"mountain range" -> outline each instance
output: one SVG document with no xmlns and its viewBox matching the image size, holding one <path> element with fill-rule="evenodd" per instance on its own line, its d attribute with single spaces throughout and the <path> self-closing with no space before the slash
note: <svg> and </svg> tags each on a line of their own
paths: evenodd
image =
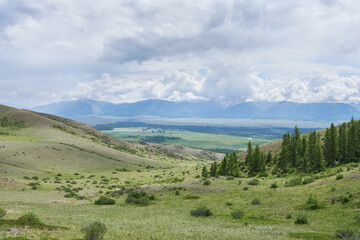
<svg viewBox="0 0 360 240">
<path fill-rule="evenodd" d="M 179 118 L 239 118 L 274 119 L 301 120 L 349 120 L 353 115 L 355 118 L 360 117 L 360 112 L 355 105 L 344 103 L 306 103 L 284 102 L 271 103 L 269 102 L 244 102 L 228 107 L 223 106 L 217 102 L 209 101 L 187 101 L 175 102 L 163 100 L 147 100 L 131 103 L 114 103 L 86 99 L 64 102 L 54 103 L 33 108 L 32 110 L 66 117 L 95 116 L 134 117 L 147 116 Z"/>
</svg>

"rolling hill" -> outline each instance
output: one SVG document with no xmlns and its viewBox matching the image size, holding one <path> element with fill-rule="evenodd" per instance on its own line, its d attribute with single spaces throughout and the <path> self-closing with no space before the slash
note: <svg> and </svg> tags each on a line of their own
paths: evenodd
<svg viewBox="0 0 360 240">
<path fill-rule="evenodd" d="M 26 127 L 14 127 L 10 126 L 1 128 L 0 141 L 0 162 L 1 170 L 11 175 L 12 173 L 23 174 L 30 171 L 44 171 L 55 172 L 60 170 L 93 172 L 95 171 L 122 168 L 136 169 L 148 167 L 157 168 L 167 168 L 178 164 L 179 160 L 195 159 L 200 160 L 207 160 L 220 159 L 222 155 L 206 151 L 174 146 L 164 146 L 157 144 L 147 144 L 136 142 L 129 143 L 119 140 L 94 129 L 84 124 L 68 119 L 47 114 L 39 113 L 27 110 L 22 110 L 0 105 L 0 119 L 7 118 L 10 123 L 23 122 Z"/>
</svg>

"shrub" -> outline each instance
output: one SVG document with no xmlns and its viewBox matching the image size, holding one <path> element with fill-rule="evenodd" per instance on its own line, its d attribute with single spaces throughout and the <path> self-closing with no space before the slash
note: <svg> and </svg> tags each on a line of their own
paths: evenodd
<svg viewBox="0 0 360 240">
<path fill-rule="evenodd" d="M 248 184 L 249 185 L 258 185 L 259 184 L 259 180 L 257 179 L 253 179 L 249 181 Z"/>
<path fill-rule="evenodd" d="M 248 187 L 244 187 L 243 190 L 248 190 L 249 188 Z"/>
<path fill-rule="evenodd" d="M 17 223 L 18 222 L 22 224 L 41 224 L 41 222 L 39 218 L 33 213 L 28 213 L 26 214 L 25 214 L 21 216 L 17 219 Z"/>
<path fill-rule="evenodd" d="M 320 209 L 320 207 L 319 203 L 316 198 L 316 195 L 314 198 L 311 194 L 308 199 L 306 204 L 307 204 L 309 209 L 312 210 Z"/>
<path fill-rule="evenodd" d="M 113 205 L 115 204 L 115 200 L 112 199 L 107 197 L 102 196 L 97 200 L 95 201 L 95 205 Z"/>
<path fill-rule="evenodd" d="M 270 187 L 272 189 L 278 188 L 278 186 L 276 182 L 274 183 L 272 183 Z"/>
<path fill-rule="evenodd" d="M 336 188 L 335 187 L 331 187 L 331 192 L 337 191 L 336 190 Z"/>
<path fill-rule="evenodd" d="M 212 212 L 205 206 L 199 206 L 197 209 L 189 211 L 192 216 L 201 217 L 207 217 L 212 215 Z"/>
<path fill-rule="evenodd" d="M 228 202 L 226 202 L 226 206 L 232 206 L 233 204 L 234 203 Z"/>
<path fill-rule="evenodd" d="M 303 179 L 302 184 L 306 185 L 307 184 L 311 183 L 315 181 L 315 178 L 313 177 L 307 177 Z"/>
<path fill-rule="evenodd" d="M 211 183 L 211 181 L 209 180 L 205 180 L 203 183 L 203 185 L 210 185 Z"/>
<path fill-rule="evenodd" d="M 142 205 L 148 204 L 150 200 L 154 200 L 155 198 L 155 196 L 153 195 L 149 195 L 145 192 L 141 191 L 137 192 L 130 192 L 128 196 L 125 200 L 126 203 L 132 203 Z"/>
<path fill-rule="evenodd" d="M 107 229 L 106 225 L 100 222 L 96 221 L 94 221 L 83 228 L 82 231 L 85 234 L 84 239 L 87 240 L 102 240 L 104 237 L 105 233 L 107 230 Z"/>
<path fill-rule="evenodd" d="M 239 210 L 236 210 L 231 213 L 232 218 L 237 219 L 239 219 L 243 217 L 244 215 L 243 211 Z"/>
<path fill-rule="evenodd" d="M 292 215 L 291 214 L 287 214 L 286 219 L 291 219 L 292 217 Z"/>
<path fill-rule="evenodd" d="M 343 204 L 345 204 L 349 202 L 350 200 L 348 196 L 341 195 L 339 198 L 339 201 Z"/>
<path fill-rule="evenodd" d="M 300 177 L 295 177 L 293 178 L 292 178 L 288 181 L 286 181 L 285 186 L 286 187 L 291 187 L 299 185 L 302 185 L 302 178 Z"/>
<path fill-rule="evenodd" d="M 343 174 L 339 174 L 336 176 L 336 180 L 339 180 L 344 178 L 344 175 Z"/>
<path fill-rule="evenodd" d="M 200 197 L 201 196 L 193 195 L 187 195 L 183 197 L 185 198 L 183 199 L 199 199 Z"/>
<path fill-rule="evenodd" d="M 0 219 L 4 217 L 6 214 L 7 213 L 5 209 L 1 208 L 0 209 Z"/>
<path fill-rule="evenodd" d="M 294 223 L 297 224 L 309 224 L 308 221 L 307 216 L 305 215 L 301 215 L 297 217 Z"/>
<path fill-rule="evenodd" d="M 180 194 L 179 190 L 176 190 L 175 195 L 180 195 Z"/>
<path fill-rule="evenodd" d="M 258 205 L 262 202 L 257 198 L 254 198 L 251 202 L 252 205 Z"/>
</svg>

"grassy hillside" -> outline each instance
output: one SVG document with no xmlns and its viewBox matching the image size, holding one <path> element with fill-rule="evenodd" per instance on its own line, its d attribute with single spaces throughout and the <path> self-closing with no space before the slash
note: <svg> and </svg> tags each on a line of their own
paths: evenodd
<svg viewBox="0 0 360 240">
<path fill-rule="evenodd" d="M 82 227 L 91 222 L 99 221 L 107 225 L 106 239 L 306 239 L 359 239 L 360 219 L 360 171 L 359 164 L 350 164 L 335 168 L 330 168 L 323 172 L 308 175 L 295 173 L 278 177 L 271 175 L 267 177 L 245 178 L 221 177 L 204 179 L 200 178 L 202 166 L 209 165 L 209 160 L 200 160 L 205 156 L 210 160 L 218 155 L 177 146 L 165 147 L 159 145 L 135 143 L 129 145 L 98 132 L 87 126 L 74 121 L 44 114 L 0 106 L 0 118 L 7 117 L 13 122 L 24 121 L 26 127 L 9 126 L 0 128 L 0 208 L 6 209 L 6 214 L 2 219 L 0 213 L 0 239 L 83 239 Z M 127 203 L 132 191 L 143 191 L 154 197 L 142 199 L 141 204 Z M 23 223 L 16 219 L 29 212 L 36 214 L 43 224 Z M 213 213 L 208 217 L 191 216 L 190 211 L 204 205 Z M 115 205 L 95 205 L 94 202 L 101 196 L 105 196 L 116 201 Z M 295 224 L 302 217 L 307 220 L 307 224 Z M 340 237 L 338 230 L 353 237 Z"/>
</svg>

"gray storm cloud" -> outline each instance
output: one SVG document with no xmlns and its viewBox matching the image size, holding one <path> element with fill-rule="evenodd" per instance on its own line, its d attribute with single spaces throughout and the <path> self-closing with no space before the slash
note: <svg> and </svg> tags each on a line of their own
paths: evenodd
<svg viewBox="0 0 360 240">
<path fill-rule="evenodd" d="M 0 0 L 0 94 L 0 102 L 33 106 L 63 100 L 87 98 L 119 102 L 125 102 L 156 98 L 179 101 L 196 99 L 248 101 L 342 102 L 360 102 L 360 30 L 359 1 L 352 0 L 338 1 L 265 1 L 114 1 L 62 1 L 58 0 L 10 1 Z"/>
</svg>

